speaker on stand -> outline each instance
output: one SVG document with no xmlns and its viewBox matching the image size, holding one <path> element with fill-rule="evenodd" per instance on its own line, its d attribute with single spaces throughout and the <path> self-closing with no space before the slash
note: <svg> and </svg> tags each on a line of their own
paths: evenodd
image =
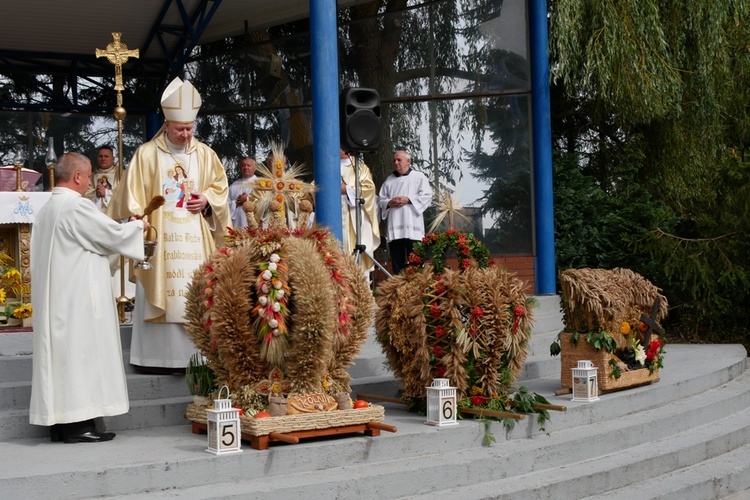
<svg viewBox="0 0 750 500">
<path fill-rule="evenodd" d="M 374 89 L 366 88 L 345 88 L 340 95 L 340 117 L 341 145 L 342 149 L 352 152 L 373 151 L 379 147 L 381 142 L 381 110 L 379 93 Z"/>
<path fill-rule="evenodd" d="M 366 151 L 375 151 L 381 145 L 381 111 L 379 94 L 375 89 L 365 88 L 345 88 L 340 95 L 340 116 L 341 148 L 349 153 L 360 153 Z M 365 200 L 361 197 L 359 175 L 359 168 L 360 162 L 359 155 L 355 154 L 355 159 L 353 163 L 355 174 L 356 222 L 356 242 L 353 253 L 357 263 L 361 263 L 361 255 L 365 254 L 390 278 L 390 273 L 380 264 L 361 241 L 362 214 L 362 206 Z M 376 224 L 380 221 L 371 221 L 372 224 Z"/>
</svg>

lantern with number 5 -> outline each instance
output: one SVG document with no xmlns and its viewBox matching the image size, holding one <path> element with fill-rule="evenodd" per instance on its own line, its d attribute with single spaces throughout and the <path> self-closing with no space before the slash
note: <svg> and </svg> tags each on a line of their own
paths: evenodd
<svg viewBox="0 0 750 500">
<path fill-rule="evenodd" d="M 449 380 L 444 378 L 438 378 L 433 380 L 432 385 L 426 388 L 427 394 L 427 419 L 426 424 L 440 426 L 444 426 L 457 425 L 456 416 L 456 387 L 449 387 Z"/>
<path fill-rule="evenodd" d="M 223 386 L 219 391 L 218 399 L 214 399 L 214 409 L 207 409 L 207 423 L 208 445 L 206 451 L 217 455 L 242 452 L 241 447 L 241 432 L 239 416 L 239 409 L 233 408 L 231 402 L 228 386 Z M 221 394 L 226 389 L 227 396 L 226 399 L 221 399 Z"/>
</svg>

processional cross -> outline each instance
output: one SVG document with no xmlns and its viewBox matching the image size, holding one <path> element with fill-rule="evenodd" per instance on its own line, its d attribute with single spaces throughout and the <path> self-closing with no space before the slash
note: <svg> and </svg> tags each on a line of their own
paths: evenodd
<svg viewBox="0 0 750 500">
<path fill-rule="evenodd" d="M 108 44 L 105 50 L 96 48 L 96 58 L 106 57 L 109 62 L 115 65 L 115 84 L 114 88 L 118 93 L 118 106 L 122 106 L 122 100 L 121 93 L 124 89 L 122 75 L 122 66 L 130 57 L 139 58 L 139 49 L 135 49 L 129 50 L 126 44 L 120 42 L 121 32 L 113 32 L 112 34 L 114 41 Z"/>
<path fill-rule="evenodd" d="M 285 205 L 289 205 L 292 210 L 296 212 L 295 199 L 303 193 L 310 192 L 314 189 L 308 184 L 297 178 L 295 169 L 293 167 L 290 172 L 285 171 L 285 163 L 280 160 L 276 160 L 270 169 L 260 165 L 258 169 L 267 176 L 256 180 L 254 188 L 263 193 L 261 197 L 267 197 L 278 202 L 280 206 L 277 213 L 281 220 L 284 220 Z M 284 155 L 277 155 L 277 159 Z"/>
<path fill-rule="evenodd" d="M 118 127 L 118 155 L 119 159 L 117 173 L 117 181 L 121 180 L 124 160 L 123 155 L 123 121 L 126 116 L 126 111 L 123 105 L 122 92 L 124 88 L 122 76 L 122 66 L 130 57 L 139 58 L 139 49 L 129 50 L 127 46 L 120 41 L 121 36 L 121 32 L 112 32 L 113 42 L 109 43 L 105 49 L 95 49 L 96 58 L 106 57 L 108 61 L 115 66 L 115 84 L 114 88 L 117 94 L 117 105 L 114 110 L 113 114 L 117 121 Z M 134 301 L 125 296 L 125 286 L 124 282 L 125 270 L 125 262 L 124 257 L 120 256 L 120 295 L 117 299 L 117 303 L 118 315 L 120 323 L 126 322 L 125 313 L 125 305 Z"/>
</svg>

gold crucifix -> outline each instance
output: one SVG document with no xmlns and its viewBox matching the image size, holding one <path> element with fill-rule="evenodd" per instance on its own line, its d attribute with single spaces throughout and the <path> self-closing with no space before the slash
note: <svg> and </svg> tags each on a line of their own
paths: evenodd
<svg viewBox="0 0 750 500">
<path fill-rule="evenodd" d="M 109 62 L 115 65 L 115 85 L 114 89 L 118 92 L 118 102 L 119 100 L 119 92 L 124 90 L 122 75 L 122 66 L 130 57 L 139 58 L 139 49 L 129 50 L 126 44 L 120 42 L 121 32 L 113 32 L 112 34 L 114 41 L 108 44 L 105 50 L 96 48 L 96 58 L 106 57 Z M 118 105 L 122 104 L 120 101 Z"/>
<path fill-rule="evenodd" d="M 122 66 L 130 57 L 139 58 L 139 49 L 129 50 L 127 46 L 120 41 L 121 36 L 121 32 L 111 32 L 114 41 L 108 44 L 105 50 L 99 49 L 95 49 L 96 58 L 106 57 L 108 61 L 115 66 L 115 84 L 114 89 L 117 95 L 117 105 L 114 110 L 113 114 L 117 121 L 118 127 L 118 153 L 119 159 L 116 177 L 119 182 L 122 177 L 123 163 L 123 121 L 126 115 L 126 109 L 122 106 L 123 102 L 122 93 L 124 89 L 122 75 Z M 125 259 L 121 255 L 120 260 L 120 290 L 121 294 L 117 299 L 117 307 L 120 324 L 126 322 L 125 311 L 125 305 L 135 301 L 125 296 L 125 285 L 124 281 L 125 271 Z"/>
</svg>

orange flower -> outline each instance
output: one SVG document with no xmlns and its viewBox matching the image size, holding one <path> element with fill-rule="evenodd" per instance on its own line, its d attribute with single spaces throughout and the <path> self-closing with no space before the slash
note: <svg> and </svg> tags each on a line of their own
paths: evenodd
<svg viewBox="0 0 750 500">
<path fill-rule="evenodd" d="M 631 332 L 631 328 L 629 323 L 627 322 L 622 322 L 620 326 L 620 330 L 623 335 L 629 335 Z"/>
</svg>

